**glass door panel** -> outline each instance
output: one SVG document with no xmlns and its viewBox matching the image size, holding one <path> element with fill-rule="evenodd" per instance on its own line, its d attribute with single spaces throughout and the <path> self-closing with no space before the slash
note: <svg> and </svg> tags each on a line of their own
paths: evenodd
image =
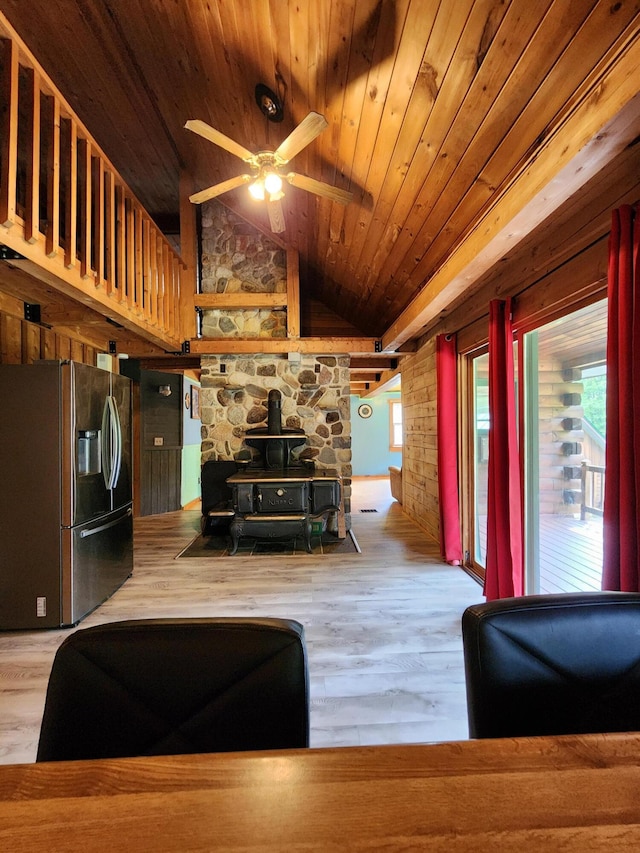
<svg viewBox="0 0 640 853">
<path fill-rule="evenodd" d="M 489 413 L 488 396 L 489 358 L 487 353 L 473 359 L 472 366 L 473 410 L 473 426 L 472 449 L 474 494 L 473 509 L 473 545 L 472 564 L 483 571 L 485 567 L 486 559 L 488 456 Z"/>
<path fill-rule="evenodd" d="M 587 307 L 524 335 L 524 412 L 526 439 L 524 448 L 525 496 L 526 593 L 553 593 L 600 589 L 602 565 L 602 502 L 604 487 L 606 360 L 606 300 Z"/>
</svg>

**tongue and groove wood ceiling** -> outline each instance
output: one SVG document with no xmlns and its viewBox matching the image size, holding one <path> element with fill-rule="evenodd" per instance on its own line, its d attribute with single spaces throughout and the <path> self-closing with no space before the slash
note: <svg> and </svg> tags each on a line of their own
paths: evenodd
<svg viewBox="0 0 640 853">
<path fill-rule="evenodd" d="M 274 149 L 311 109 L 324 115 L 330 126 L 293 160 L 295 171 L 352 191 L 355 200 L 346 207 L 286 185 L 284 243 L 299 250 L 302 300 L 319 299 L 366 335 L 379 336 L 392 349 L 434 325 L 452 303 L 529 232 L 638 136 L 639 2 L 583 0 L 199 0 L 0 0 L 1 8 L 150 213 L 169 233 L 178 215 L 180 174 L 192 175 L 195 191 L 243 172 L 239 159 L 184 129 L 187 119 L 202 119 L 252 151 Z M 270 230 L 265 211 L 241 186 L 219 200 L 266 231 Z M 254 91 L 259 82 L 273 88 L 284 104 L 283 123 L 269 123 L 256 106 Z"/>
</svg>

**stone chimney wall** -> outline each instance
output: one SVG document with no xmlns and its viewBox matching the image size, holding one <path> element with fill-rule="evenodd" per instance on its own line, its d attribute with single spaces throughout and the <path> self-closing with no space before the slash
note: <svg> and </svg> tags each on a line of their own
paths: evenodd
<svg viewBox="0 0 640 853">
<path fill-rule="evenodd" d="M 285 293 L 287 289 L 286 251 L 217 201 L 213 200 L 202 206 L 201 233 L 201 292 L 222 294 L 239 293 Z M 238 309 L 221 311 L 207 308 L 202 313 L 201 333 L 206 338 L 234 337 L 281 338 L 286 337 L 286 311 L 279 309 Z"/>
<path fill-rule="evenodd" d="M 255 452 L 243 442 L 247 429 L 267 425 L 267 401 L 269 390 L 276 389 L 282 393 L 282 425 L 286 428 L 303 429 L 308 441 L 299 454 L 299 458 L 313 460 L 317 469 L 335 469 L 342 474 L 345 497 L 345 512 L 350 512 L 351 442 L 349 367 L 349 355 L 295 355 L 292 359 L 285 355 L 239 355 L 203 356 L 201 360 L 201 384 L 202 462 L 212 459 L 248 459 Z"/>
<path fill-rule="evenodd" d="M 270 390 L 278 389 L 282 396 L 282 425 L 286 428 L 301 428 L 307 437 L 307 443 L 296 456 L 313 460 L 317 469 L 335 469 L 342 475 L 347 524 L 350 517 L 351 444 L 349 355 L 303 354 L 296 352 L 296 341 L 292 340 L 290 354 L 260 354 L 259 338 L 286 338 L 286 312 L 277 310 L 229 310 L 207 309 L 202 314 L 202 336 L 208 338 L 256 338 L 256 353 L 211 355 L 201 357 L 201 389 L 202 460 L 248 458 L 254 453 L 243 441 L 247 429 L 267 425 L 267 398 Z M 242 292 L 246 293 L 287 292 L 286 254 L 281 248 L 215 200 L 202 206 L 201 263 L 203 292 L 218 293 Z"/>
</svg>

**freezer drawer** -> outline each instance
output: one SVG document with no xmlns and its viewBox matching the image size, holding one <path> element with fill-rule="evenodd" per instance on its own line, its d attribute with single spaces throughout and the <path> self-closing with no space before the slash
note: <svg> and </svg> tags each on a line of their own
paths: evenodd
<svg viewBox="0 0 640 853">
<path fill-rule="evenodd" d="M 133 569 L 133 518 L 130 506 L 122 510 L 112 513 L 88 524 L 63 531 L 62 614 L 62 625 L 74 625 L 113 594 L 131 574 Z"/>
</svg>

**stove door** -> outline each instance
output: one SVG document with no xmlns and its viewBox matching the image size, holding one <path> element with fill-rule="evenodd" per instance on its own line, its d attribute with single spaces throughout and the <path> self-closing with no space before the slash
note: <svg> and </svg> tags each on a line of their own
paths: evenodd
<svg viewBox="0 0 640 853">
<path fill-rule="evenodd" d="M 329 511 L 338 510 L 340 507 L 340 484 L 338 480 L 314 481 L 312 487 L 312 514 L 317 515 Z"/>
<path fill-rule="evenodd" d="M 265 513 L 286 513 L 290 512 L 305 513 L 309 511 L 309 482 L 289 482 L 283 482 L 256 484 L 257 502 L 258 512 Z"/>
</svg>

